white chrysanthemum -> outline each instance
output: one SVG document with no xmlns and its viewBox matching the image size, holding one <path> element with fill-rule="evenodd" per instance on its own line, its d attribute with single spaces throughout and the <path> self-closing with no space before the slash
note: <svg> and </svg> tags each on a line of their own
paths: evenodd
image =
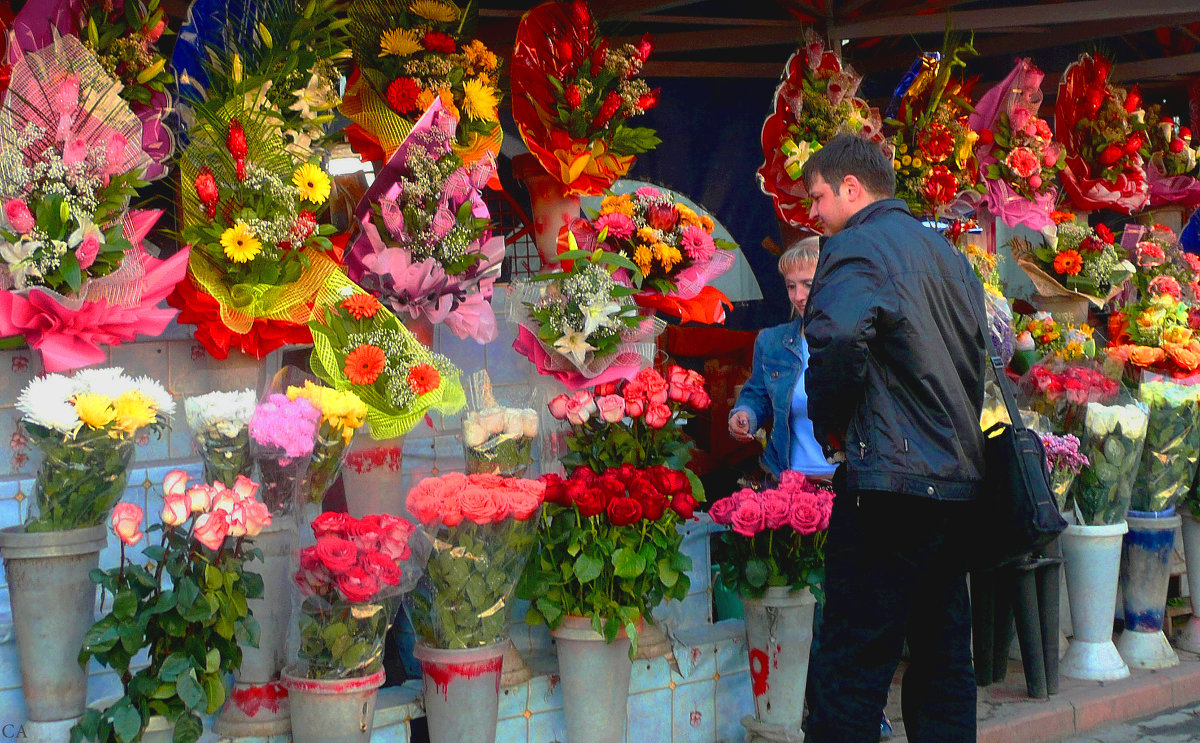
<svg viewBox="0 0 1200 743">
<path fill-rule="evenodd" d="M 86 369 L 77 372 L 72 379 L 75 385 L 75 394 L 87 392 L 105 395 L 115 400 L 134 386 L 134 381 L 124 374 L 123 368 L 115 367 L 110 368 Z"/>
<path fill-rule="evenodd" d="M 160 416 L 168 417 L 174 414 L 176 406 L 174 399 L 161 383 L 147 376 L 142 376 L 134 380 L 135 387 L 144 395 L 152 400 Z"/>
<path fill-rule="evenodd" d="M 257 397 L 254 390 L 248 388 L 240 391 L 226 392 L 214 392 L 185 399 L 185 415 L 192 430 L 199 433 L 214 429 L 222 436 L 232 437 L 237 435 L 246 428 L 257 404 Z"/>
<path fill-rule="evenodd" d="M 70 399 L 75 391 L 75 385 L 72 379 L 59 374 L 50 374 L 30 380 L 18 398 L 17 405 L 25 421 L 67 434 L 76 430 L 81 422 Z"/>
</svg>

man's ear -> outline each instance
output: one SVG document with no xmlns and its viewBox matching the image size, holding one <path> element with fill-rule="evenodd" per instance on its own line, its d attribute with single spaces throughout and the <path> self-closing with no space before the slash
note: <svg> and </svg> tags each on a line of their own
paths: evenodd
<svg viewBox="0 0 1200 743">
<path fill-rule="evenodd" d="M 856 201 L 863 195 L 863 187 L 856 175 L 848 174 L 843 178 L 842 189 L 845 190 L 847 199 L 852 202 Z"/>
</svg>

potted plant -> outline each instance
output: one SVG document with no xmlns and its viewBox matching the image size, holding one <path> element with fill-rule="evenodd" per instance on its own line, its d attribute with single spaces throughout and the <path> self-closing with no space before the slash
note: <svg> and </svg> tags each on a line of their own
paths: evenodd
<svg viewBox="0 0 1200 743">
<path fill-rule="evenodd" d="M 88 575 L 99 566 L 99 553 L 108 542 L 104 522 L 123 493 L 137 435 L 148 430 L 162 432 L 175 408 L 172 398 L 160 384 L 144 377 L 135 380 L 116 368 L 83 370 L 70 378 L 55 373 L 33 379 L 21 392 L 17 404 L 24 433 L 44 454 L 37 471 L 26 524 L 0 529 L 0 547 L 8 580 L 27 711 L 30 721 L 66 720 L 82 714 L 86 700 L 86 675 L 74 656 L 94 618 L 95 588 Z"/>
<path fill-rule="evenodd" d="M 682 599 L 688 594 L 691 560 L 680 551 L 679 519 L 691 517 L 695 504 L 688 476 L 663 466 L 640 468 L 628 463 L 597 473 L 587 466 L 576 467 L 567 480 L 555 475 L 544 475 L 546 504 L 540 517 L 538 555 L 527 564 L 517 594 L 532 602 L 525 618 L 528 624 L 547 624 L 556 640 L 568 740 L 622 741 L 632 658 L 636 649 L 641 622 L 653 622 L 652 610 L 665 599 Z"/>
<path fill-rule="evenodd" d="M 142 510 L 132 503 L 120 503 L 113 513 L 112 528 L 121 541 L 121 563 L 108 571 L 95 571 L 92 578 L 112 599 L 111 610 L 88 630 L 78 659 L 81 665 L 93 658 L 116 673 L 123 683 L 123 695 L 102 709 L 89 709 L 71 731 L 71 742 L 117 743 L 150 738 L 143 734 L 155 715 L 166 720 L 156 741 L 190 743 L 199 739 L 204 729 L 201 716 L 217 712 L 226 697 L 224 675 L 237 668 L 241 658 L 240 642 L 255 643 L 259 626 L 249 612 L 247 601 L 262 593 L 260 576 L 245 570 L 245 562 L 259 555 L 245 542 L 272 522 L 268 508 L 254 497 L 258 486 L 247 478 L 239 478 L 231 489 L 219 483 L 188 486 L 188 474 L 176 469 L 164 477 L 161 522 L 147 527 L 145 534 L 162 533 L 159 541 L 143 549 L 144 565 L 126 557 L 126 549 L 142 541 Z M 137 671 L 131 668 L 132 658 L 145 647 L 150 663 Z"/>
<path fill-rule="evenodd" d="M 329 741 L 370 741 L 377 692 L 385 677 L 382 665 L 384 638 L 397 609 L 399 597 L 414 584 L 419 572 L 409 543 L 415 529 L 405 518 L 374 513 L 358 520 L 343 513 L 325 512 L 310 524 L 316 542 L 298 551 L 294 580 L 302 596 L 292 629 L 296 634 L 294 662 L 281 672 L 281 682 L 289 692 L 293 741 L 297 743 L 325 743 Z"/>
<path fill-rule="evenodd" d="M 740 593 L 743 606 L 753 692 L 757 722 L 745 721 L 750 733 L 763 732 L 762 726 L 775 727 L 799 736 L 813 628 L 813 614 L 824 576 L 823 547 L 834 495 L 831 490 L 818 486 L 797 472 L 785 471 L 778 487 L 757 492 L 747 488 L 714 502 L 708 511 L 714 522 L 731 528 L 720 535 L 721 582 Z"/>
<path fill-rule="evenodd" d="M 495 740 L 500 684 L 512 594 L 529 553 L 536 541 L 537 517 L 546 488 L 542 482 L 491 475 L 452 473 L 422 480 L 407 495 L 407 508 L 418 520 L 432 550 L 416 589 L 406 595 L 406 608 L 419 638 L 414 654 L 421 664 L 424 681 L 426 714 L 432 743 Z"/>
</svg>

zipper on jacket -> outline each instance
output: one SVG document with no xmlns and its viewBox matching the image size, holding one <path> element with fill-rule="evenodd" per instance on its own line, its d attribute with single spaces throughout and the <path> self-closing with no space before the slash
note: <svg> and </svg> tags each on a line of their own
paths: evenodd
<svg viewBox="0 0 1200 743">
<path fill-rule="evenodd" d="M 860 461 L 865 459 L 867 447 L 866 443 L 860 440 L 859 442 L 860 452 Z"/>
</svg>

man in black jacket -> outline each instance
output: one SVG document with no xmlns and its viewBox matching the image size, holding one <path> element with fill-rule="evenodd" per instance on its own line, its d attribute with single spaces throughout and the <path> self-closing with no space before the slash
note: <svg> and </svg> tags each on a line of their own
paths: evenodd
<svg viewBox="0 0 1200 743">
<path fill-rule="evenodd" d="M 841 134 L 812 156 L 803 168 L 805 183 L 830 238 L 822 249 L 806 313 L 805 334 L 812 354 L 806 379 L 810 414 L 818 440 L 840 450 L 837 491 L 826 548 L 826 604 L 810 673 L 809 743 L 877 741 L 879 716 L 906 637 L 912 657 L 902 685 L 903 722 L 910 742 L 958 743 L 976 740 L 976 698 L 970 651 L 970 607 L 965 578 L 970 506 L 982 480 L 983 438 L 980 427 L 987 345 L 979 320 L 984 302 L 982 287 L 963 255 L 912 216 L 903 201 L 895 198 L 893 165 L 874 144 Z"/>
</svg>

